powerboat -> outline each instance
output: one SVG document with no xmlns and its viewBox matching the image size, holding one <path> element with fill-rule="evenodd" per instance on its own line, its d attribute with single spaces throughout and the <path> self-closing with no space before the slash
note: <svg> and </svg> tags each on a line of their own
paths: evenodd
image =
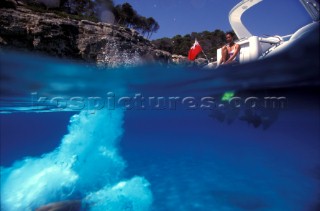
<svg viewBox="0 0 320 211">
<path fill-rule="evenodd" d="M 241 18 L 244 13 L 254 6 L 263 1 L 264 0 L 244 0 L 239 3 L 230 11 L 229 16 L 229 21 L 232 28 L 235 33 L 239 39 L 236 43 L 240 45 L 241 48 L 239 56 L 240 65 L 241 64 L 254 61 L 259 59 L 263 59 L 279 53 L 284 51 L 290 47 L 292 43 L 293 43 L 300 39 L 309 32 L 312 32 L 319 29 L 319 0 L 300 0 L 300 1 L 311 17 L 313 21 L 299 29 L 295 33 L 283 36 L 276 36 L 262 37 L 254 35 L 246 28 L 242 22 Z M 221 48 L 217 50 L 217 62 L 211 62 L 206 66 L 210 68 L 219 66 L 219 62 L 221 58 Z"/>
</svg>

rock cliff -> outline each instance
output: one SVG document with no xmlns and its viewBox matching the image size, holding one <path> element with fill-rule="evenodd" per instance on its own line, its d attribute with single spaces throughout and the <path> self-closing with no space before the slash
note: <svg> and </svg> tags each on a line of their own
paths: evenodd
<svg viewBox="0 0 320 211">
<path fill-rule="evenodd" d="M 154 61 L 168 62 L 171 58 L 170 53 L 156 49 L 151 42 L 138 34 L 138 33 L 131 29 L 110 24 L 104 23 L 97 23 L 84 20 L 77 20 L 61 17 L 53 13 L 42 13 L 33 11 L 23 6 L 14 4 L 2 4 L 0 7 L 0 48 L 5 49 L 18 49 L 47 54 L 53 56 L 64 58 L 80 60 L 101 65 L 111 66 L 131 64 Z"/>
</svg>

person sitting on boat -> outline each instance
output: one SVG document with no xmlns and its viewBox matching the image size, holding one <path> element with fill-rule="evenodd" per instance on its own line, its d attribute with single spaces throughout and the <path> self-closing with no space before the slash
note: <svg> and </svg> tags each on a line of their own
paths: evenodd
<svg viewBox="0 0 320 211">
<path fill-rule="evenodd" d="M 230 32 L 227 32 L 226 35 L 226 40 L 228 44 L 222 47 L 221 52 L 221 59 L 219 63 L 220 65 L 235 64 L 239 64 L 239 59 L 240 45 L 235 43 L 233 39 L 234 33 Z"/>
</svg>

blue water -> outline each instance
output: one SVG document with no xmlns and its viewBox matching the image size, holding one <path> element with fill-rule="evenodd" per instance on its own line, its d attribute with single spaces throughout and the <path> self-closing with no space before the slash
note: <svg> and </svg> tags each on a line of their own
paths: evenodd
<svg viewBox="0 0 320 211">
<path fill-rule="evenodd" d="M 1 115 L 1 210 L 32 210 L 50 203 L 74 200 L 81 201 L 83 209 L 90 210 L 231 210 L 276 210 L 319 210 L 320 178 L 320 138 L 319 65 L 319 33 L 293 45 L 292 52 L 286 52 L 276 57 L 236 67 L 226 67 L 214 70 L 191 67 L 156 65 L 139 66 L 134 68 L 100 69 L 86 64 L 49 58 L 38 55 L 10 52 L 2 53 L 0 58 L 1 70 Z M 223 93 L 233 91 L 234 97 L 232 101 L 222 101 Z M 269 102 L 267 97 L 277 97 L 277 101 Z M 302 52 L 314 52 L 307 58 Z"/>
</svg>

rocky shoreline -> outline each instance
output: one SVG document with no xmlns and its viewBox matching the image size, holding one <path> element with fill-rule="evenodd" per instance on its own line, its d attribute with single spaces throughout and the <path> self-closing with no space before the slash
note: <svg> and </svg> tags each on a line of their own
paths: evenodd
<svg viewBox="0 0 320 211">
<path fill-rule="evenodd" d="M 170 53 L 156 49 L 149 40 L 145 39 L 132 29 L 104 23 L 97 23 L 85 20 L 80 21 L 61 17 L 52 13 L 43 13 L 35 12 L 22 6 L 16 5 L 15 8 L 6 8 L 2 5 L 0 8 L 0 49 L 12 49 L 36 52 L 56 57 L 79 60 L 91 63 L 102 64 L 110 66 L 117 64 L 122 64 L 138 62 L 151 62 L 155 61 L 166 62 L 170 61 L 171 57 Z"/>
<path fill-rule="evenodd" d="M 32 52 L 67 59 L 83 61 L 88 63 L 97 64 L 98 66 L 115 67 L 121 65 L 129 65 L 154 62 L 168 64 L 191 64 L 185 57 L 181 56 L 172 55 L 168 52 L 157 49 L 151 42 L 143 37 L 135 30 L 111 24 L 98 22 L 98 23 L 85 20 L 76 20 L 65 17 L 61 17 L 56 14 L 48 12 L 49 13 L 37 12 L 29 9 L 13 0 L 5 0 L 0 2 L 0 50 L 7 49 Z M 195 65 L 203 65 L 207 61 L 200 61 L 196 60 Z"/>
</svg>

